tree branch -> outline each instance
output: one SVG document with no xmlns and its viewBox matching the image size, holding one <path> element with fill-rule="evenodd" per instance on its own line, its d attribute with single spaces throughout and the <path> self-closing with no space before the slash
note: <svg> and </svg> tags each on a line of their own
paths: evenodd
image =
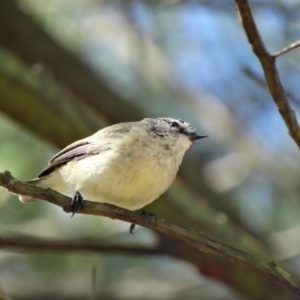
<svg viewBox="0 0 300 300">
<path fill-rule="evenodd" d="M 155 256 L 168 255 L 178 259 L 183 260 L 191 264 L 204 275 L 221 282 L 229 286 L 242 295 L 252 299 L 257 299 L 257 292 L 250 288 L 246 278 L 250 277 L 252 284 L 259 281 L 260 287 L 259 298 L 269 297 L 271 299 L 290 299 L 289 295 L 286 294 L 286 290 L 280 289 L 281 287 L 268 280 L 260 277 L 262 276 L 253 277 L 253 274 L 245 274 L 242 279 L 238 274 L 243 270 L 237 265 L 233 266 L 230 262 L 214 256 L 210 256 L 206 254 L 199 255 L 197 249 L 193 248 L 177 239 L 160 234 L 158 234 L 154 245 L 149 246 L 145 246 L 135 243 L 117 243 L 102 239 L 82 239 L 62 240 L 50 238 L 47 239 L 24 235 L 4 236 L 0 237 L 0 249 L 13 251 L 30 252 L 36 252 L 40 254 L 42 252 L 71 252 L 84 253 L 88 252 L 97 253 L 142 256 Z M 229 268 L 233 273 L 228 273 Z"/>
<path fill-rule="evenodd" d="M 81 251 L 101 253 L 116 253 L 136 255 L 158 255 L 169 254 L 168 252 L 160 247 L 148 247 L 142 246 L 138 244 L 122 244 L 122 245 L 110 242 L 104 241 L 86 239 L 68 240 L 46 239 L 27 236 L 21 236 L 7 237 L 0 237 L 0 249 L 24 249 L 32 251 L 59 251 L 76 252 Z"/>
<path fill-rule="evenodd" d="M 265 262 L 248 254 L 221 243 L 215 241 L 204 234 L 198 231 L 182 227 L 167 221 L 160 219 L 147 219 L 135 212 L 130 211 L 111 205 L 86 201 L 84 209 L 79 208 L 77 213 L 105 216 L 113 219 L 117 219 L 131 223 L 134 223 L 158 231 L 174 238 L 177 238 L 203 252 L 217 255 L 236 264 L 248 269 L 256 272 L 268 278 L 272 281 L 282 286 L 287 290 L 299 296 L 300 296 L 300 282 L 289 274 L 280 268 L 273 262 Z M 63 195 L 50 189 L 43 189 L 17 180 L 11 176 L 9 172 L 0 173 L 0 185 L 7 188 L 12 193 L 25 195 L 43 199 L 51 203 L 59 206 L 63 208 L 65 212 L 71 212 L 70 202 L 70 198 Z"/>
<path fill-rule="evenodd" d="M 300 130 L 298 122 L 294 111 L 291 107 L 287 99 L 277 71 L 276 65 L 275 56 L 270 54 L 267 50 L 260 36 L 259 32 L 257 28 L 250 9 L 249 4 L 247 0 L 235 0 L 236 6 L 243 26 L 249 42 L 252 47 L 253 51 L 258 58 L 262 66 L 266 80 L 268 89 L 288 129 L 290 135 L 294 140 L 300 149 Z"/>
<path fill-rule="evenodd" d="M 37 24 L 30 15 L 21 10 L 18 6 L 17 1 L 1 0 L 0 21 L 0 40 L 1 46 L 8 49 L 19 57 L 24 62 L 31 66 L 41 62 L 45 68 L 58 82 L 71 90 L 78 98 L 83 99 L 84 103 L 95 111 L 100 112 L 112 123 L 136 120 L 140 119 L 142 115 L 140 110 L 127 102 L 116 93 L 92 70 L 72 53 L 60 45 Z M 18 36 L 17 40 L 14 36 Z"/>
<path fill-rule="evenodd" d="M 300 40 L 297 41 L 284 48 L 277 52 L 272 55 L 275 57 L 277 57 L 282 55 L 299 47 L 300 47 Z"/>
</svg>

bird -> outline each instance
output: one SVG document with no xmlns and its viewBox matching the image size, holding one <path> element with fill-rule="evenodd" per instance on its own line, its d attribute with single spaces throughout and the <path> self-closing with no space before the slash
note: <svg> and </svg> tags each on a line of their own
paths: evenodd
<svg viewBox="0 0 300 300">
<path fill-rule="evenodd" d="M 98 131 L 92 135 L 71 144 L 63 149 L 51 158 L 46 168 L 34 179 L 25 182 L 43 188 L 50 188 L 72 198 L 75 212 L 80 201 L 85 200 L 110 204 L 133 211 L 138 210 L 151 203 L 167 190 L 174 180 L 185 153 L 195 141 L 207 137 L 206 135 L 198 135 L 191 124 L 179 119 L 164 117 L 162 118 L 146 118 L 137 122 L 125 122 L 109 126 Z M 33 202 L 34 198 L 29 196 L 19 195 L 19 199 L 24 203 Z"/>
</svg>

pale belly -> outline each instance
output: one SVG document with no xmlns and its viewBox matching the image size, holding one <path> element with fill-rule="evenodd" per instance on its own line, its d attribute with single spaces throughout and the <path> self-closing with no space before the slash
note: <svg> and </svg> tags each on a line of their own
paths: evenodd
<svg viewBox="0 0 300 300">
<path fill-rule="evenodd" d="M 108 203 L 131 210 L 136 210 L 141 208 L 158 198 L 172 183 L 176 175 L 179 164 L 167 156 L 162 159 L 158 159 L 151 157 L 121 157 L 115 153 L 111 152 L 101 153 L 101 157 L 96 155 L 69 163 L 54 171 L 45 182 L 44 186 L 50 187 L 73 198 L 76 191 L 80 192 L 85 200 Z"/>
</svg>

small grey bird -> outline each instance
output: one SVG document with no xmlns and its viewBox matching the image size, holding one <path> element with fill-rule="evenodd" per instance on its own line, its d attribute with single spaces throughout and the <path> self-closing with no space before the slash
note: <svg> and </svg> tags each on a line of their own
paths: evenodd
<svg viewBox="0 0 300 300">
<path fill-rule="evenodd" d="M 63 149 L 50 160 L 48 165 L 36 179 L 26 181 L 29 183 L 44 188 L 50 188 L 75 199 L 79 198 L 96 202 L 103 202 L 115 205 L 130 210 L 137 210 L 152 202 L 165 192 L 174 180 L 185 153 L 196 140 L 206 137 L 197 134 L 190 124 L 178 119 L 168 118 L 146 118 L 139 122 L 130 122 L 117 124 L 107 127 L 84 139 L 75 142 Z M 19 199 L 23 202 L 32 202 L 34 198 L 20 195 Z"/>
</svg>

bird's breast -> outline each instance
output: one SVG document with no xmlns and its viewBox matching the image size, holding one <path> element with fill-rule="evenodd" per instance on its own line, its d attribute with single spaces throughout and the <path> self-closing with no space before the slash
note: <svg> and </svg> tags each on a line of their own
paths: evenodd
<svg viewBox="0 0 300 300">
<path fill-rule="evenodd" d="M 108 151 L 69 163 L 63 170 L 63 176 L 72 187 L 74 191 L 79 191 L 82 195 L 84 199 L 99 202 L 104 202 L 113 204 L 117 206 L 132 210 L 138 209 L 150 203 L 160 196 L 172 183 L 176 175 L 181 160 L 166 151 L 164 152 L 146 151 L 118 150 Z"/>
</svg>

